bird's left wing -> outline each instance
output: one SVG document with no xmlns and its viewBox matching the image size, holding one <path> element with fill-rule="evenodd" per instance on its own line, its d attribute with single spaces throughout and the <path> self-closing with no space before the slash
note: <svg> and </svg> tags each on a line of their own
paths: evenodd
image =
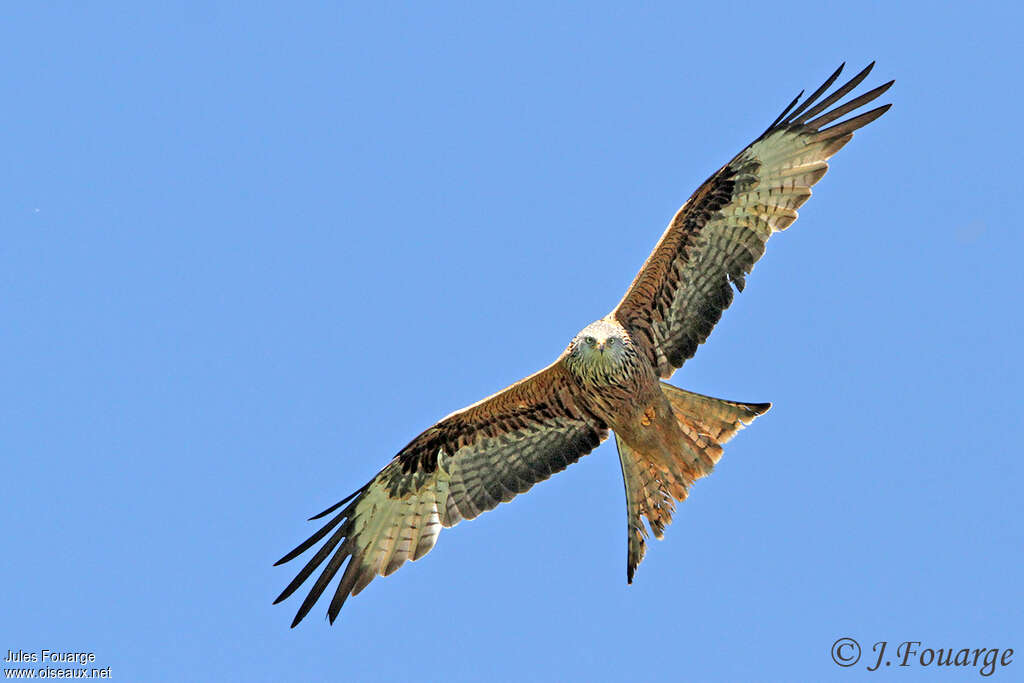
<svg viewBox="0 0 1024 683">
<path fill-rule="evenodd" d="M 287 598 L 328 560 L 298 611 L 292 626 L 301 621 L 348 560 L 327 612 L 332 623 L 349 595 L 356 595 L 378 575 L 390 575 L 407 560 L 417 560 L 431 550 L 442 528 L 473 518 L 559 472 L 595 448 L 608 434 L 607 426 L 580 401 L 575 385 L 560 361 L 490 397 L 446 417 L 418 436 L 363 488 L 311 519 L 337 513 L 318 531 L 275 564 L 286 563 L 327 539 L 274 603 Z"/>
<path fill-rule="evenodd" d="M 801 103 L 799 95 L 766 131 L 712 176 L 681 207 L 613 314 L 643 348 L 659 376 L 667 378 L 696 352 L 698 345 L 704 342 L 734 296 L 730 282 L 742 291 L 746 276 L 764 252 L 766 242 L 773 233 L 784 229 L 797 219 L 797 209 L 811 196 L 811 187 L 827 172 L 827 160 L 853 137 L 853 132 L 882 115 L 890 105 L 875 108 L 838 123 L 832 123 L 877 98 L 891 86 L 891 81 L 829 110 L 866 77 L 874 63 L 818 102 L 839 75 L 842 65 L 822 86 Z"/>
</svg>

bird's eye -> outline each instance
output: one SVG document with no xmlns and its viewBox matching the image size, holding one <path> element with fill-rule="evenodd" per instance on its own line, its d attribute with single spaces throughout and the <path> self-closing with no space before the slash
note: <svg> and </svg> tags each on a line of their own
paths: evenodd
<svg viewBox="0 0 1024 683">
<path fill-rule="evenodd" d="M 614 337 L 610 337 L 612 338 L 608 338 L 606 342 L 608 346 L 612 346 L 615 344 L 615 340 L 616 341 Z"/>
<path fill-rule="evenodd" d="M 587 336 L 584 340 L 588 345 L 593 346 L 597 343 L 596 342 L 595 338 L 591 336 Z"/>
</svg>

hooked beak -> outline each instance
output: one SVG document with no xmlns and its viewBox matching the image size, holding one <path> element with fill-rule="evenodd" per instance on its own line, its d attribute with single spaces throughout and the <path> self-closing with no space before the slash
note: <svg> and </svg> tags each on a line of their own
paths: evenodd
<svg viewBox="0 0 1024 683">
<path fill-rule="evenodd" d="M 597 345 L 597 349 L 603 354 L 605 349 L 606 343 L 607 342 L 602 341 Z"/>
</svg>

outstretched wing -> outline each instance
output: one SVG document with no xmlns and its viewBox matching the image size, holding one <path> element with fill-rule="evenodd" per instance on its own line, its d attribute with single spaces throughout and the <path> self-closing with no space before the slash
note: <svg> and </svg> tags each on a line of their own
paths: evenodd
<svg viewBox="0 0 1024 683">
<path fill-rule="evenodd" d="M 419 435 L 362 489 L 311 519 L 318 519 L 341 509 L 318 531 L 275 564 L 284 564 L 327 539 L 274 603 L 287 598 L 328 560 L 299 610 L 291 626 L 298 625 L 348 560 L 327 612 L 332 624 L 348 596 L 357 594 L 378 575 L 390 575 L 407 560 L 417 560 L 432 549 L 441 529 L 480 515 L 560 471 L 594 449 L 608 434 L 607 425 L 578 400 L 574 383 L 560 361 L 482 401 L 453 413 Z"/>
<path fill-rule="evenodd" d="M 893 80 L 826 112 L 867 76 L 874 62 L 848 82 L 818 102 L 843 69 L 841 65 L 817 91 L 798 105 L 802 92 L 763 134 L 702 184 L 678 212 L 612 315 L 644 346 L 653 367 L 665 379 L 694 355 L 698 345 L 704 342 L 734 296 L 730 282 L 742 292 L 745 277 L 765 251 L 766 240 L 775 232 L 783 230 L 797 219 L 797 210 L 811 195 L 811 187 L 828 171 L 826 160 L 851 140 L 853 132 L 882 115 L 892 105 L 884 105 L 830 126 L 834 121 L 874 100 L 892 85 Z"/>
</svg>

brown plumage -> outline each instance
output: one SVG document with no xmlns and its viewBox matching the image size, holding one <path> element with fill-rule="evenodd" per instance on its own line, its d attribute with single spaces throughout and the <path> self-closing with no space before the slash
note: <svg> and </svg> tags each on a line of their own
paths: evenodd
<svg viewBox="0 0 1024 683">
<path fill-rule="evenodd" d="M 472 518 L 525 491 L 586 455 L 614 430 L 627 494 L 627 577 L 630 582 L 645 552 L 645 518 L 653 534 L 660 539 L 676 507 L 696 480 L 710 473 L 722 454 L 722 444 L 771 405 L 737 403 L 686 392 L 661 382 L 692 357 L 733 299 L 733 286 L 740 290 L 770 235 L 789 226 L 828 167 L 825 161 L 850 140 L 854 131 L 881 116 L 891 105 L 880 106 L 833 125 L 828 125 L 877 98 L 891 86 L 892 81 L 829 110 L 866 77 L 874 63 L 822 100 L 843 66 L 802 103 L 799 95 L 762 135 L 704 182 L 677 213 L 615 311 L 581 331 L 552 365 L 477 403 L 449 415 L 415 438 L 365 486 L 312 519 L 331 516 L 322 528 L 276 563 L 285 563 L 324 542 L 275 602 L 286 599 L 323 565 L 291 626 L 301 621 L 338 573 L 342 574 L 327 611 L 332 623 L 348 596 L 357 594 L 377 576 L 390 574 L 407 561 L 419 559 L 433 547 L 441 529 Z"/>
</svg>

